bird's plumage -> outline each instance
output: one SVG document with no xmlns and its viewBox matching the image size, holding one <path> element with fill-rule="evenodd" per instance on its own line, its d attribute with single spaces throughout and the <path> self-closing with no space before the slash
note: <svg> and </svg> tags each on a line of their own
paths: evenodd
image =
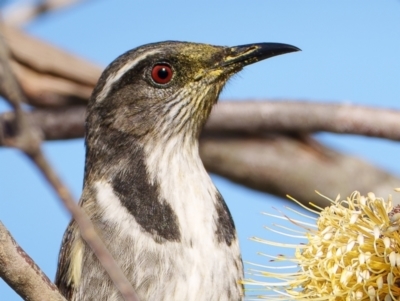
<svg viewBox="0 0 400 301">
<path fill-rule="evenodd" d="M 89 102 L 86 126 L 86 155 L 84 188 L 80 203 L 91 219 L 109 250 L 129 280 L 142 301 L 151 300 L 183 300 L 187 301 L 216 300 L 241 300 L 243 293 L 242 283 L 243 269 L 237 236 L 233 221 L 224 200 L 211 181 L 199 157 L 198 137 L 203 126 L 226 81 L 245 65 L 264 58 L 266 51 L 258 53 L 265 43 L 232 48 L 181 42 L 164 42 L 145 45 L 130 51 L 119 57 L 103 72 Z M 67 299 L 75 301 L 104 300 L 112 301 L 121 300 L 120 295 L 93 253 L 82 239 L 76 224 L 72 220 L 64 236 L 56 279 L 56 283 Z"/>
</svg>

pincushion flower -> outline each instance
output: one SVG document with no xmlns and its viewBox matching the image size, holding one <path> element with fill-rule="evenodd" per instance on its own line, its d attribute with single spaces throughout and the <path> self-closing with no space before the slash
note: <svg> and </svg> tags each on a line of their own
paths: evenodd
<svg viewBox="0 0 400 301">
<path fill-rule="evenodd" d="M 277 294 L 273 295 L 257 296 L 258 299 L 279 300 L 327 300 L 331 301 L 346 300 L 400 300 L 400 206 L 393 207 L 391 195 L 386 201 L 370 193 L 365 197 L 355 192 L 345 200 L 331 200 L 331 205 L 324 209 L 313 206 L 319 210 L 309 210 L 317 214 L 315 225 L 288 218 L 294 224 L 303 230 L 305 242 L 294 245 L 286 244 L 278 244 L 271 241 L 255 238 L 254 240 L 271 245 L 283 247 L 293 247 L 295 251 L 294 257 L 276 256 L 273 261 L 283 261 L 295 266 L 296 270 L 291 273 L 281 273 L 275 268 L 258 265 L 266 270 L 256 270 L 259 275 L 274 278 L 277 282 L 267 282 L 251 280 L 245 282 L 249 285 L 261 285 Z M 285 228 L 288 236 L 293 236 L 294 229 Z"/>
</svg>

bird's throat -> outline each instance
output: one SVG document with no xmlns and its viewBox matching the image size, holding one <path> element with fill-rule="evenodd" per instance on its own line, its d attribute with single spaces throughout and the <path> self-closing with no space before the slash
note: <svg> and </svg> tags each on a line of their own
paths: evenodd
<svg viewBox="0 0 400 301">
<path fill-rule="evenodd" d="M 192 139 L 188 136 L 184 137 L 175 136 L 168 139 L 165 143 L 159 144 L 149 144 L 145 146 L 146 159 L 146 163 L 151 181 L 158 184 L 160 198 L 166 201 L 171 207 L 177 218 L 179 227 L 181 232 L 182 240 L 200 241 L 207 237 L 214 239 L 214 234 L 217 226 L 215 222 L 217 217 L 216 204 L 218 201 L 218 192 L 207 173 L 199 156 L 197 140 Z M 204 236 L 205 232 L 209 234 Z"/>
</svg>

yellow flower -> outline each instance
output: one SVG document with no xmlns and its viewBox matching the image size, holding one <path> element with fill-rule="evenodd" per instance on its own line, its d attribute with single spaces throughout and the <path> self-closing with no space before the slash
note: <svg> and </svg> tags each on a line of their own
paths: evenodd
<svg viewBox="0 0 400 301">
<path fill-rule="evenodd" d="M 290 245 L 277 243 L 257 238 L 255 240 L 270 245 L 295 248 L 294 257 L 276 256 L 274 260 L 295 263 L 297 271 L 290 273 L 272 273 L 269 266 L 267 270 L 257 271 L 262 275 L 278 280 L 278 282 L 266 282 L 251 280 L 246 281 L 246 285 L 262 285 L 269 290 L 274 291 L 277 295 L 257 296 L 270 300 L 328 300 L 332 301 L 345 300 L 400 300 L 400 206 L 393 207 L 391 195 L 387 201 L 370 193 L 365 197 L 355 192 L 345 200 L 340 201 L 340 196 L 335 201 L 331 200 L 331 205 L 324 209 L 313 206 L 319 210 L 308 210 L 318 214 L 314 228 L 309 224 L 288 218 L 295 225 L 302 228 L 307 241 L 303 244 Z M 282 233 L 275 230 L 269 229 L 275 232 Z"/>
</svg>

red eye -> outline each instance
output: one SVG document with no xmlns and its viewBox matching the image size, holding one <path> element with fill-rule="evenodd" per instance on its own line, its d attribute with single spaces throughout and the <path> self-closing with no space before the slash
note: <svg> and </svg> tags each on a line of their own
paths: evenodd
<svg viewBox="0 0 400 301">
<path fill-rule="evenodd" d="M 173 75 L 173 71 L 171 67 L 169 65 L 163 64 L 158 64 L 154 66 L 151 72 L 152 79 L 157 83 L 160 84 L 164 84 L 169 83 Z"/>
</svg>

